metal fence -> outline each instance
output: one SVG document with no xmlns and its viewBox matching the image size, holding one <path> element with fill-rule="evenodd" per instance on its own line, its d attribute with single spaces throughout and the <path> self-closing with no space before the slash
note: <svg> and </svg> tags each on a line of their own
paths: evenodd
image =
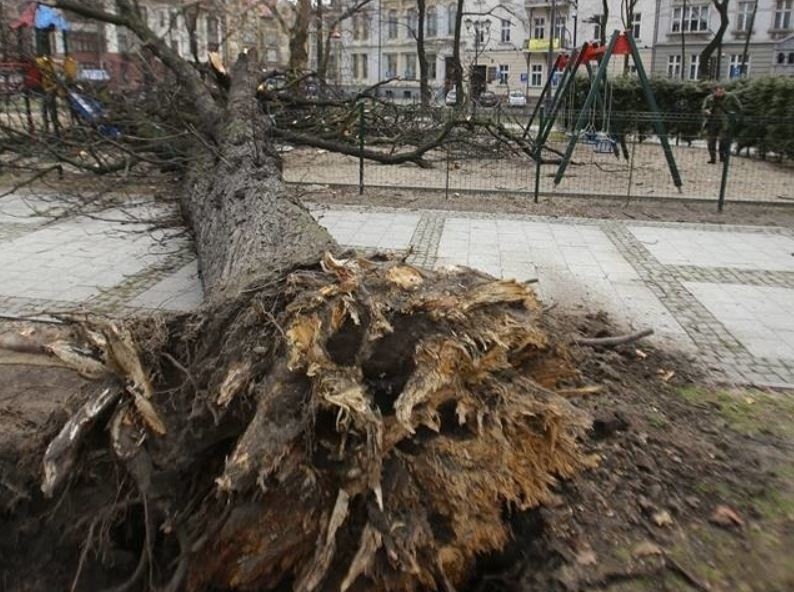
<svg viewBox="0 0 794 592">
<path fill-rule="evenodd" d="M 790 152 L 794 134 L 787 136 L 785 130 L 794 130 L 794 120 L 764 120 L 746 117 L 731 127 L 729 142 L 732 148 L 725 162 L 710 163 L 706 139 L 700 134 L 701 114 L 665 114 L 662 120 L 682 183 L 678 188 L 668 168 L 659 134 L 654 133 L 649 113 L 615 113 L 606 115 L 596 110 L 587 116 L 585 128 L 575 135 L 570 132 L 576 118 L 573 113 L 561 113 L 544 146 L 542 164 L 510 142 L 493 140 L 490 144 L 482 138 L 458 134 L 441 147 L 427 154 L 428 169 L 412 164 L 388 165 L 313 149 L 296 149 L 285 154 L 285 176 L 289 182 L 379 188 L 391 188 L 444 191 L 447 195 L 465 192 L 488 194 L 492 192 L 535 197 L 551 195 L 635 198 L 680 198 L 715 201 L 758 201 L 794 204 L 794 161 Z M 517 114 L 497 109 L 477 116 L 492 117 L 518 137 L 528 118 L 524 112 Z M 559 183 L 554 182 L 561 158 L 571 142 L 572 146 L 571 161 Z M 536 128 L 530 128 L 529 138 L 534 137 Z"/>
</svg>

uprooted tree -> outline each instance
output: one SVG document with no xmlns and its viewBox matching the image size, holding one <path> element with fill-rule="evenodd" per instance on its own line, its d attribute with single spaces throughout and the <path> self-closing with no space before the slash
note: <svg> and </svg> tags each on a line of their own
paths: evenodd
<svg viewBox="0 0 794 592">
<path fill-rule="evenodd" d="M 429 271 L 393 258 L 366 258 L 342 250 L 284 185 L 273 137 L 307 138 L 299 131 L 277 130 L 262 109 L 275 95 L 256 91 L 263 77 L 252 54 L 242 55 L 228 71 L 204 72 L 182 59 L 150 31 L 130 0 L 117 0 L 114 14 L 74 0 L 62 0 L 60 7 L 129 29 L 173 73 L 180 93 L 194 105 L 173 150 L 189 153 L 180 204 L 195 238 L 208 303 L 195 314 L 155 316 L 124 322 L 92 318 L 76 323 L 69 343 L 50 344 L 49 349 L 97 384 L 65 425 L 57 425 L 43 455 L 41 493 L 32 492 L 23 475 L 5 474 L 25 495 L 3 498 L 2 534 L 15 542 L 5 560 L 12 565 L 10 589 L 215 590 L 261 590 L 287 586 L 297 590 L 378 590 L 453 589 L 471 578 L 477 556 L 501 550 L 511 537 L 510 512 L 535 507 L 549 497 L 556 478 L 573 475 L 585 462 L 575 440 L 586 421 L 556 389 L 576 375 L 563 345 L 529 286 L 464 270 Z M 386 162 L 421 159 L 423 146 L 403 154 L 378 153 Z M 338 137 L 324 137 L 313 127 L 315 145 L 348 146 Z M 124 158 L 151 159 L 154 149 L 136 154 L 116 140 Z M 350 124 L 329 121 L 328 130 Z"/>
</svg>

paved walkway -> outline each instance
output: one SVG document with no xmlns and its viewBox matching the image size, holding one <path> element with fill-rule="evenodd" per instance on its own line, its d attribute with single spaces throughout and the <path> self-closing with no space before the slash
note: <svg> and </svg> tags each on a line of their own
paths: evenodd
<svg viewBox="0 0 794 592">
<path fill-rule="evenodd" d="M 411 261 L 424 266 L 469 265 L 501 278 L 536 279 L 543 299 L 573 313 L 604 309 L 625 329 L 653 327 L 657 344 L 691 353 L 725 381 L 775 386 L 794 386 L 794 231 L 775 228 L 549 218 L 457 212 L 315 207 L 312 211 L 341 244 L 352 247 L 403 251 L 412 248 Z M 0 315 L 35 315 L 47 310 L 84 306 L 122 315 L 145 309 L 187 310 L 200 304 L 202 295 L 195 256 L 188 241 L 177 230 L 141 233 L 134 208 L 107 211 L 93 218 L 73 217 L 54 222 L 42 217 L 27 217 L 30 201 L 14 196 L 0 200 Z"/>
</svg>

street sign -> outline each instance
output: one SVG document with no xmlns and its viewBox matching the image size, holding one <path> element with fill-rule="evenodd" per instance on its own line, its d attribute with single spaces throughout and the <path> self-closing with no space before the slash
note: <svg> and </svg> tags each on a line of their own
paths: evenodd
<svg viewBox="0 0 794 592">
<path fill-rule="evenodd" d="M 520 73 L 520 82 L 525 83 L 528 81 L 528 74 L 526 73 Z"/>
</svg>

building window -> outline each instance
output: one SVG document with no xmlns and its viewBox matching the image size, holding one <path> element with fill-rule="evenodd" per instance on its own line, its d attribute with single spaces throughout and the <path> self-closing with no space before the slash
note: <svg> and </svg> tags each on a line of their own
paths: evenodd
<svg viewBox="0 0 794 592">
<path fill-rule="evenodd" d="M 454 35 L 456 22 L 457 12 L 457 8 L 455 4 L 448 5 L 447 16 L 448 16 L 447 23 L 447 31 L 448 35 Z"/>
<path fill-rule="evenodd" d="M 730 79 L 740 78 L 749 74 L 750 68 L 750 57 L 748 54 L 747 61 L 742 68 L 742 54 L 733 54 L 730 56 L 729 69 L 728 74 Z"/>
<path fill-rule="evenodd" d="M 426 37 L 431 38 L 437 36 L 437 32 L 438 28 L 437 26 L 438 20 L 436 8 L 431 6 L 427 9 L 425 17 L 425 25 Z"/>
<path fill-rule="evenodd" d="M 369 40 L 370 36 L 371 17 L 369 13 L 364 13 L 366 14 L 361 15 L 361 40 Z"/>
<path fill-rule="evenodd" d="M 737 22 L 736 30 L 740 32 L 749 32 L 750 23 L 754 2 L 748 1 L 744 1 L 738 3 Z"/>
<path fill-rule="evenodd" d="M 398 23 L 398 19 L 396 10 L 390 10 L 388 14 L 388 18 L 387 22 L 388 26 L 388 39 L 397 39 Z"/>
<path fill-rule="evenodd" d="M 787 30 L 791 28 L 791 24 L 792 6 L 793 0 L 777 0 L 775 12 L 775 22 L 774 29 L 779 30 Z"/>
<path fill-rule="evenodd" d="M 641 39 L 641 13 L 634 13 L 632 16 L 632 21 L 631 26 L 632 34 L 635 40 Z"/>
<path fill-rule="evenodd" d="M 73 53 L 82 53 L 99 54 L 103 52 L 103 36 L 96 32 L 86 31 L 71 31 L 69 37 L 70 48 Z"/>
<path fill-rule="evenodd" d="M 779 52 L 777 56 L 777 65 L 781 65 L 785 64 L 786 58 L 785 54 L 783 52 Z"/>
<path fill-rule="evenodd" d="M 368 78 L 368 54 L 353 54 L 352 57 L 353 75 L 354 79 L 365 80 Z"/>
<path fill-rule="evenodd" d="M 386 67 L 385 78 L 391 78 L 396 77 L 398 68 L 397 63 L 397 54 L 385 54 L 386 62 Z"/>
<path fill-rule="evenodd" d="M 565 34 L 566 26 L 566 15 L 557 15 L 555 18 L 554 39 L 563 40 Z"/>
<path fill-rule="evenodd" d="M 428 72 L 427 76 L 429 81 L 435 81 L 437 77 L 437 56 L 434 54 L 427 54 L 427 62 Z"/>
<path fill-rule="evenodd" d="M 408 80 L 412 80 L 416 79 L 416 55 L 411 53 L 409 54 L 403 54 L 404 68 L 404 78 Z"/>
<path fill-rule="evenodd" d="M 219 22 L 217 18 L 213 16 L 208 16 L 206 20 L 206 26 L 208 49 L 211 51 L 218 51 L 220 42 Z"/>
<path fill-rule="evenodd" d="M 599 41 L 601 37 L 601 31 L 602 15 L 598 14 L 592 16 L 592 21 L 594 26 L 593 29 L 593 40 Z"/>
<path fill-rule="evenodd" d="M 787 61 L 788 65 L 794 65 L 794 52 L 792 52 L 788 54 Z"/>
<path fill-rule="evenodd" d="M 498 66 L 498 80 L 500 85 L 508 85 L 509 69 L 509 65 L 503 64 Z"/>
<path fill-rule="evenodd" d="M 541 87 L 543 84 L 543 65 L 539 64 L 533 64 L 531 67 L 530 86 L 535 87 Z"/>
<path fill-rule="evenodd" d="M 369 77 L 368 68 L 368 54 L 360 54 L 360 79 L 365 80 Z"/>
<path fill-rule="evenodd" d="M 411 38 L 415 37 L 416 33 L 417 25 L 417 13 L 415 9 L 409 9 L 406 13 L 405 22 L 406 20 L 406 37 Z"/>
<path fill-rule="evenodd" d="M 681 55 L 671 55 L 668 59 L 667 74 L 669 78 L 680 78 L 681 74 Z"/>
<path fill-rule="evenodd" d="M 353 40 L 368 40 L 370 33 L 370 19 L 368 14 L 362 14 L 353 16 Z"/>
<path fill-rule="evenodd" d="M 709 8 L 707 4 L 700 6 L 687 6 L 685 12 L 682 6 L 673 8 L 673 16 L 671 22 L 671 31 L 675 33 L 678 32 L 708 32 Z"/>
<path fill-rule="evenodd" d="M 120 27 L 116 27 L 118 48 L 118 53 L 123 54 L 128 53 L 131 49 L 131 45 L 129 35 L 127 29 L 124 27 L 118 26 Z"/>
<path fill-rule="evenodd" d="M 698 74 L 700 62 L 700 54 L 693 54 L 690 56 L 689 65 L 688 78 L 691 80 L 698 80 Z"/>
<path fill-rule="evenodd" d="M 534 19 L 533 38 L 538 39 L 545 39 L 545 17 L 536 17 Z"/>
<path fill-rule="evenodd" d="M 502 43 L 509 43 L 511 39 L 511 24 L 510 20 L 502 19 L 501 22 L 501 35 L 500 39 Z"/>
</svg>

